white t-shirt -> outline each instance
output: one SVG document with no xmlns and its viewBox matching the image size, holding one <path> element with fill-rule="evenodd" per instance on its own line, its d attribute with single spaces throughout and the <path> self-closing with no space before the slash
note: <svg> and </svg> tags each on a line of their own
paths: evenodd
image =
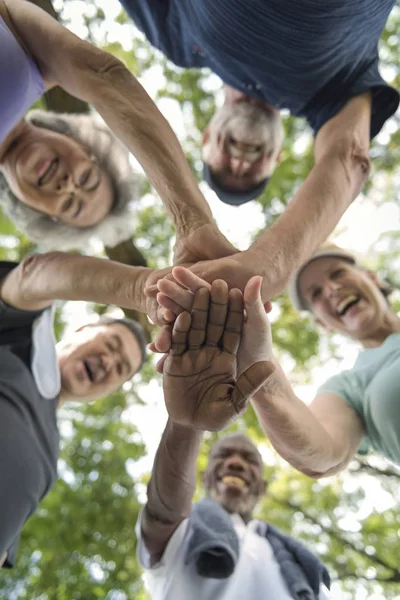
<svg viewBox="0 0 400 600">
<path fill-rule="evenodd" d="M 257 521 L 251 521 L 247 526 L 238 515 L 232 515 L 232 519 L 240 544 L 240 555 L 234 572 L 228 579 L 208 579 L 198 575 L 194 564 L 184 565 L 188 538 L 189 518 L 182 522 L 171 538 L 160 563 L 150 568 L 149 554 L 141 536 L 139 519 L 137 527 L 139 561 L 145 570 L 145 584 L 153 600 L 293 600 L 284 581 L 270 545 L 267 540 L 256 533 Z"/>
</svg>

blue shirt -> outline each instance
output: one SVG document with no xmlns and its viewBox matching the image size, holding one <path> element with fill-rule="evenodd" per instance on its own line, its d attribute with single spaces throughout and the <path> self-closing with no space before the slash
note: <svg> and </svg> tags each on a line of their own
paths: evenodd
<svg viewBox="0 0 400 600">
<path fill-rule="evenodd" d="M 399 93 L 386 84 L 379 74 L 378 40 L 396 0 L 225 0 L 121 0 L 128 13 L 150 42 L 179 67 L 208 67 L 228 85 L 280 108 L 288 108 L 294 116 L 306 117 L 315 132 L 339 111 L 349 98 L 368 90 L 372 90 L 373 100 L 371 127 L 371 138 L 377 134 L 386 120 L 395 112 L 399 102 Z"/>
</svg>

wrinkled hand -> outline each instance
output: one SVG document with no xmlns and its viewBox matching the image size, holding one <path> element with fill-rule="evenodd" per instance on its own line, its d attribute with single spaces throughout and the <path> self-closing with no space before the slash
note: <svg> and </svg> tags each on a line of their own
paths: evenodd
<svg viewBox="0 0 400 600">
<path fill-rule="evenodd" d="M 198 227 L 185 236 L 181 235 L 177 235 L 174 251 L 174 257 L 173 259 L 174 265 L 185 265 L 197 263 L 197 262 L 225 257 L 239 252 L 227 239 L 221 232 L 214 223 L 209 223 Z"/>
<path fill-rule="evenodd" d="M 178 237 L 174 249 L 174 263 L 188 268 L 193 266 L 198 261 L 208 262 L 211 259 L 228 256 L 239 251 L 223 236 L 214 223 L 202 225 L 185 236 Z M 156 270 L 148 277 L 144 292 L 148 300 L 149 309 L 151 313 L 148 312 L 149 317 L 159 326 L 164 326 L 166 322 L 172 322 L 176 317 L 156 307 L 155 302 L 158 291 L 157 283 L 160 279 L 173 280 L 171 272 L 173 267 L 169 267 L 161 270 Z"/>
<path fill-rule="evenodd" d="M 238 373 L 240 374 L 252 364 L 262 360 L 271 361 L 273 358 L 272 339 L 270 323 L 266 313 L 271 309 L 271 305 L 263 305 L 260 294 L 262 278 L 256 275 L 247 283 L 244 293 L 245 318 L 242 339 L 238 353 Z M 181 267 L 173 268 L 174 281 L 160 280 L 158 286 L 160 290 L 157 299 L 160 305 L 173 315 L 178 315 L 185 310 L 190 312 L 195 292 L 203 287 L 212 288 L 207 283 L 196 276 L 190 271 Z M 160 331 L 152 345 L 153 351 L 168 352 L 171 346 L 171 340 L 170 327 Z"/>
<path fill-rule="evenodd" d="M 163 365 L 164 376 L 163 381 L 166 406 L 170 417 L 176 423 L 202 430 L 217 431 L 227 426 L 237 419 L 245 410 L 252 396 L 266 381 L 274 368 L 271 363 L 263 361 L 252 365 L 237 378 L 237 353 L 241 341 L 243 321 L 243 297 L 239 290 L 229 290 L 224 281 L 214 281 L 210 290 L 202 287 L 194 295 L 192 313 L 183 312 L 176 319 L 172 333 L 172 345 Z"/>
<path fill-rule="evenodd" d="M 162 327 L 164 327 L 171 322 L 171 317 L 168 321 L 168 314 L 158 302 L 156 296 L 157 295 L 147 295 L 144 291 L 147 286 L 162 279 L 172 273 L 172 267 L 168 267 L 164 269 L 154 269 L 146 276 L 146 280 L 142 287 L 137 292 L 140 296 L 136 303 L 136 306 L 140 306 L 140 312 L 147 314 L 150 319 L 156 324 Z"/>
<path fill-rule="evenodd" d="M 168 352 L 171 345 L 171 324 L 180 313 L 184 311 L 191 311 L 194 294 L 196 291 L 203 287 L 211 288 L 210 284 L 200 278 L 187 269 L 182 267 L 175 267 L 172 271 L 173 279 L 159 279 L 157 286 L 158 291 L 157 300 L 161 308 L 160 313 L 168 324 L 161 329 L 151 347 L 152 350 L 158 352 Z M 265 337 L 260 335 L 265 345 L 267 338 L 267 330 L 269 333 L 270 347 L 271 345 L 271 339 L 269 322 L 265 314 L 255 325 L 255 330 L 258 326 L 265 333 Z M 261 277 L 257 277 L 258 282 L 257 291 L 259 301 L 262 306 L 260 295 Z M 263 307 L 264 313 L 269 312 L 272 307 L 270 302 L 266 302 Z M 258 306 L 257 302 L 252 309 L 252 322 L 259 320 L 254 318 L 254 312 Z M 253 295 L 248 296 L 249 291 L 244 297 L 253 303 L 254 299 Z M 250 282 L 245 285 L 246 290 Z M 255 354 L 259 349 L 255 347 Z"/>
</svg>

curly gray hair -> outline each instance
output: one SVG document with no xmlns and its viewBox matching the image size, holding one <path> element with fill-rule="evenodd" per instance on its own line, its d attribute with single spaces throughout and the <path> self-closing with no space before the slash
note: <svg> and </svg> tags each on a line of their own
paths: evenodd
<svg viewBox="0 0 400 600">
<path fill-rule="evenodd" d="M 138 199 L 141 176 L 134 173 L 129 163 L 129 153 L 104 123 L 98 121 L 95 116 L 88 114 L 82 115 L 53 113 L 41 110 L 32 110 L 24 117 L 32 124 L 70 137 L 82 144 L 89 153 L 95 156 L 101 168 L 107 171 L 111 179 L 114 191 L 115 201 L 111 212 L 98 224 L 85 228 L 76 228 L 59 222 L 55 222 L 48 216 L 22 203 L 9 188 L 4 176 L 0 173 L 0 202 L 3 210 L 20 230 L 24 232 L 32 241 L 47 249 L 68 250 L 85 250 L 91 238 L 99 238 L 104 245 L 112 247 L 131 236 L 133 231 L 133 216 L 129 206 L 131 202 Z"/>
</svg>

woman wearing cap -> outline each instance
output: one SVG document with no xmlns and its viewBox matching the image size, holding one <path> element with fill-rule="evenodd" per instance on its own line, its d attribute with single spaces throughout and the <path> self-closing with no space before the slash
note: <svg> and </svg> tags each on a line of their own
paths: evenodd
<svg viewBox="0 0 400 600">
<path fill-rule="evenodd" d="M 264 429 L 277 451 L 295 467 L 312 477 L 328 476 L 343 470 L 357 451 L 364 455 L 370 448 L 400 466 L 400 317 L 389 307 L 388 296 L 393 288 L 380 280 L 377 274 L 360 266 L 352 254 L 334 245 L 328 245 L 319 249 L 297 272 L 291 285 L 290 294 L 296 308 L 310 311 L 318 325 L 329 331 L 339 332 L 359 342 L 363 349 L 360 353 L 353 368 L 333 376 L 319 389 L 314 400 L 307 407 L 294 393 L 279 366 L 255 401 L 255 407 Z"/>
<path fill-rule="evenodd" d="M 317 323 L 326 329 L 338 331 L 358 341 L 364 349 L 360 354 L 353 369 L 338 374 L 328 380 L 319 390 L 314 400 L 308 406 L 296 396 L 288 380 L 273 355 L 271 329 L 259 297 L 252 300 L 258 304 L 259 321 L 250 338 L 244 342 L 245 351 L 239 359 L 239 370 L 244 370 L 254 354 L 260 356 L 260 347 L 264 348 L 264 359 L 274 361 L 276 369 L 263 386 L 253 397 L 252 402 L 262 426 L 277 452 L 296 468 L 308 475 L 316 478 L 334 474 L 345 468 L 356 452 L 365 453 L 369 447 L 400 466 L 400 319 L 388 304 L 388 296 L 392 290 L 390 286 L 380 281 L 376 273 L 363 269 L 351 254 L 330 244 L 319 249 L 297 272 L 291 286 L 291 295 L 297 308 L 311 311 Z M 170 313 L 167 318 L 171 321 L 182 309 L 190 310 L 193 294 L 198 288 L 207 284 L 188 270 L 176 266 L 172 273 L 176 281 L 159 281 L 158 302 Z M 164 330 L 152 345 L 153 350 L 164 352 L 169 351 L 169 339 Z"/>
<path fill-rule="evenodd" d="M 112 177 L 106 170 L 90 166 L 94 148 L 84 148 L 75 143 L 82 141 L 72 135 L 68 141 L 73 164 L 67 164 L 56 138 L 52 136 L 52 151 L 48 157 L 41 146 L 44 133 L 48 142 L 51 136 L 43 130 L 27 129 L 26 122 L 20 120 L 35 101 L 48 89 L 58 85 L 71 94 L 91 104 L 115 134 L 138 159 L 170 213 L 177 228 L 178 239 L 202 225 L 210 225 L 214 242 L 223 251 L 214 255 L 230 255 L 234 249 L 217 230 L 207 204 L 200 191 L 173 131 L 140 84 L 118 59 L 80 39 L 37 6 L 23 0 L 0 0 L 0 82 L 0 164 L 14 194 L 24 203 L 28 197 L 32 210 L 45 213 L 70 227 L 92 227 L 113 211 L 115 200 Z M 21 152 L 13 152 L 20 135 L 27 136 Z M 47 192 L 51 192 L 55 197 L 49 209 Z M 52 159 L 61 155 L 63 159 L 58 163 Z M 21 172 L 26 169 L 30 174 L 24 178 Z"/>
</svg>

